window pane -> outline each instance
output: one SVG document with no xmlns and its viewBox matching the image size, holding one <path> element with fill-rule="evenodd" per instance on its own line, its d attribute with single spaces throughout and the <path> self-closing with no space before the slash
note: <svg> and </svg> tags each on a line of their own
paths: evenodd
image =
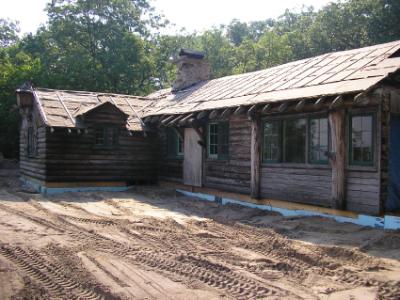
<svg viewBox="0 0 400 300">
<path fill-rule="evenodd" d="M 283 162 L 298 163 L 305 163 L 306 135 L 306 119 L 297 119 L 295 120 L 284 120 L 283 145 L 284 151 Z"/>
<path fill-rule="evenodd" d="M 309 148 L 310 154 L 310 163 L 324 163 L 328 161 L 328 157 L 325 155 L 328 150 L 328 118 L 319 118 L 317 119 L 311 119 L 310 122 L 310 150 Z"/>
<path fill-rule="evenodd" d="M 179 136 L 177 137 L 178 143 L 177 155 L 183 155 L 183 139 Z"/>
<path fill-rule="evenodd" d="M 209 155 L 214 156 L 218 155 L 218 124 L 214 123 L 210 124 L 209 125 L 209 143 L 208 147 L 209 151 L 208 150 Z"/>
<path fill-rule="evenodd" d="M 270 122 L 265 122 L 264 127 L 264 159 L 267 161 L 273 161 L 278 162 L 280 159 L 280 121 L 272 121 Z"/>
<path fill-rule="evenodd" d="M 219 123 L 218 130 L 218 154 L 219 158 L 225 158 L 228 156 L 229 144 L 229 127 L 228 123 L 224 122 L 225 123 Z"/>
<path fill-rule="evenodd" d="M 351 121 L 351 130 L 352 128 L 351 137 L 351 162 L 354 164 L 365 164 L 369 165 L 373 163 L 373 115 L 363 115 L 361 116 L 352 116 Z"/>
</svg>

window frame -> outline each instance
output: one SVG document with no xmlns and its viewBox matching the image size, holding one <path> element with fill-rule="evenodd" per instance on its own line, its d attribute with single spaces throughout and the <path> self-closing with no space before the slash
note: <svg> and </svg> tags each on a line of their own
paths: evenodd
<svg viewBox="0 0 400 300">
<path fill-rule="evenodd" d="M 166 138 L 167 154 L 167 158 L 170 159 L 183 159 L 184 155 L 184 136 L 182 139 L 181 136 L 175 128 L 167 128 L 166 131 Z M 182 142 L 182 152 L 179 152 L 179 146 L 181 140 Z M 174 139 L 172 141 L 168 140 L 170 139 Z M 172 149 L 170 149 L 171 144 L 172 145 Z"/>
<path fill-rule="evenodd" d="M 176 144 L 177 142 L 176 149 L 176 156 L 179 157 L 183 157 L 184 155 L 184 141 L 179 134 L 175 133 L 177 134 Z"/>
<path fill-rule="evenodd" d="M 329 117 L 326 115 L 321 115 L 319 116 L 312 116 L 308 117 L 307 122 L 307 128 L 308 148 L 308 152 L 307 163 L 311 165 L 329 165 L 329 157 L 327 156 L 326 160 L 313 160 L 311 157 L 311 146 L 312 142 L 311 135 L 311 121 L 314 119 L 326 119 L 327 121 L 327 131 L 328 129 L 327 135 L 328 141 L 327 148 L 328 146 L 327 152 L 329 153 L 331 150 L 332 145 L 331 144 L 331 133 L 330 129 Z"/>
<path fill-rule="evenodd" d="M 273 120 L 264 120 L 262 123 L 262 135 L 263 139 L 262 144 L 262 159 L 263 163 L 272 164 L 276 164 L 281 163 L 282 157 L 282 136 L 283 136 L 282 132 L 283 128 L 282 123 L 283 125 L 283 120 L 281 119 L 277 119 Z M 266 153 L 265 146 L 266 148 L 265 129 L 265 124 L 268 122 L 277 122 L 278 124 L 278 135 L 279 151 L 278 156 L 279 158 L 277 160 L 273 159 L 267 159 L 266 157 Z"/>
<path fill-rule="evenodd" d="M 328 152 L 331 151 L 331 137 L 329 119 L 326 112 L 323 113 L 319 112 L 317 113 L 294 115 L 275 116 L 271 116 L 262 119 L 262 164 L 270 166 L 295 167 L 306 167 L 325 168 L 329 168 L 329 159 L 324 163 L 317 163 L 313 162 L 310 158 L 311 154 L 310 149 L 311 140 L 310 142 L 310 121 L 313 119 L 320 119 L 324 118 L 328 120 Z M 283 123 L 287 120 L 295 120 L 298 119 L 305 119 L 306 123 L 305 150 L 305 157 L 304 162 L 299 163 L 289 162 L 283 162 L 283 133 Z M 273 160 L 265 160 L 265 122 L 273 122 L 277 121 L 280 123 L 279 135 L 280 151 L 279 157 L 279 161 Z"/>
<path fill-rule="evenodd" d="M 109 125 L 105 124 L 106 125 L 96 126 L 94 129 L 94 148 L 99 149 L 115 149 L 119 144 L 119 131 L 117 127 L 113 125 Z M 98 144 L 96 140 L 97 130 L 101 130 L 102 132 L 103 138 L 103 142 L 102 144 Z M 112 137 L 112 144 L 108 143 L 109 139 L 108 132 L 111 129 L 113 133 L 111 139 Z"/>
<path fill-rule="evenodd" d="M 229 121 L 212 121 L 207 124 L 207 158 L 211 160 L 228 160 L 229 158 Z M 212 145 L 216 146 L 217 152 L 218 153 L 214 154 L 210 153 L 211 147 L 210 140 L 211 142 L 211 132 L 210 127 L 213 125 L 217 125 L 217 134 L 216 132 L 217 143 Z M 220 137 L 221 131 L 220 127 L 221 125 L 226 126 L 226 137 L 227 141 L 225 145 L 225 142 L 224 144 L 220 143 Z M 227 147 L 227 153 L 219 153 L 220 150 L 222 145 L 228 146 Z"/>
<path fill-rule="evenodd" d="M 377 113 L 372 111 L 349 111 L 348 116 L 347 125 L 348 123 L 348 152 L 347 150 L 348 158 L 348 165 L 350 168 L 363 167 L 376 167 L 376 162 L 377 152 L 376 154 L 377 146 Z M 357 117 L 358 116 L 372 116 L 371 133 L 371 153 L 372 157 L 371 162 L 354 161 L 352 157 L 353 148 L 352 133 L 353 133 L 352 128 L 353 120 L 352 122 L 353 117 Z"/>
</svg>

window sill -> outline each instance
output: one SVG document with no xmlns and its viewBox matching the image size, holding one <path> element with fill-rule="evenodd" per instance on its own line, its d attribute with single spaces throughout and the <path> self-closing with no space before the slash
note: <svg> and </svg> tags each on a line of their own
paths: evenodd
<svg viewBox="0 0 400 300">
<path fill-rule="evenodd" d="M 313 164 L 297 163 L 299 164 L 293 163 L 262 163 L 262 167 L 281 168 L 285 168 L 304 169 L 326 169 L 330 170 L 331 168 L 330 164 Z"/>
<path fill-rule="evenodd" d="M 376 166 L 372 166 L 354 165 L 347 165 L 346 167 L 346 171 L 354 171 L 371 172 L 378 172 L 378 167 Z"/>
<path fill-rule="evenodd" d="M 229 158 L 213 158 L 207 157 L 206 160 L 206 162 L 225 162 L 229 161 Z"/>
</svg>

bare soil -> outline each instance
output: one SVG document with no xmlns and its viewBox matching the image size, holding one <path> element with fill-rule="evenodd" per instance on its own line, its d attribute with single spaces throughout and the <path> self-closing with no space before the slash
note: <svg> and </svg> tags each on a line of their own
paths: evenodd
<svg viewBox="0 0 400 300">
<path fill-rule="evenodd" d="M 286 218 L 276 214 L 235 206 L 224 206 L 177 195 L 170 189 L 155 187 L 144 187 L 122 193 L 69 193 L 53 196 L 34 195 L 19 185 L 14 173 L 6 172 L 0 173 L 0 299 L 237 299 L 400 299 L 400 233 L 361 227 L 349 224 L 340 224 L 324 218 Z"/>
</svg>

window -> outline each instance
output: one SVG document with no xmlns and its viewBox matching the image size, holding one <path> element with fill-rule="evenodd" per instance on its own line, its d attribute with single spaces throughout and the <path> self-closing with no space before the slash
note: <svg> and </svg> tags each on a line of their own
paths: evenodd
<svg viewBox="0 0 400 300">
<path fill-rule="evenodd" d="M 35 157 L 36 155 L 36 138 L 35 134 L 34 129 L 33 127 L 28 127 L 28 131 L 27 144 L 28 145 L 27 147 L 28 157 Z"/>
<path fill-rule="evenodd" d="M 290 163 L 305 163 L 306 141 L 306 119 L 291 119 L 289 120 L 284 120 L 283 125 L 283 162 Z"/>
<path fill-rule="evenodd" d="M 329 149 L 329 127 L 327 118 L 311 118 L 309 121 L 309 162 L 319 164 L 328 164 L 328 156 L 327 156 Z"/>
<path fill-rule="evenodd" d="M 228 158 L 229 146 L 229 126 L 228 122 L 220 122 L 216 123 L 210 123 L 208 126 L 208 142 L 207 153 L 209 158 L 218 159 L 224 159 Z"/>
<path fill-rule="evenodd" d="M 365 114 L 363 115 L 354 115 L 350 116 L 350 130 L 351 128 L 350 137 L 350 165 L 373 165 L 374 155 L 374 146 L 373 148 L 374 141 L 373 132 L 374 114 Z"/>
<path fill-rule="evenodd" d="M 118 143 L 118 129 L 114 127 L 110 127 L 104 126 L 106 127 L 100 127 L 95 129 L 95 146 L 100 147 L 112 147 L 117 145 Z"/>
<path fill-rule="evenodd" d="M 178 158 L 183 157 L 184 153 L 183 147 L 183 140 L 180 134 L 179 135 L 176 129 L 168 128 L 167 131 L 167 147 L 168 157 L 173 158 Z"/>
<path fill-rule="evenodd" d="M 328 163 L 327 152 L 329 149 L 329 138 L 328 119 L 325 117 L 309 118 L 288 119 L 268 121 L 264 123 L 263 160 L 267 163 L 310 163 L 317 164 Z M 309 156 L 306 152 L 307 139 L 309 142 Z"/>
<path fill-rule="evenodd" d="M 265 122 L 264 125 L 264 161 L 269 162 L 280 162 L 280 154 L 281 146 L 280 148 L 281 140 L 281 130 L 280 121 L 272 121 L 270 122 Z"/>
</svg>

